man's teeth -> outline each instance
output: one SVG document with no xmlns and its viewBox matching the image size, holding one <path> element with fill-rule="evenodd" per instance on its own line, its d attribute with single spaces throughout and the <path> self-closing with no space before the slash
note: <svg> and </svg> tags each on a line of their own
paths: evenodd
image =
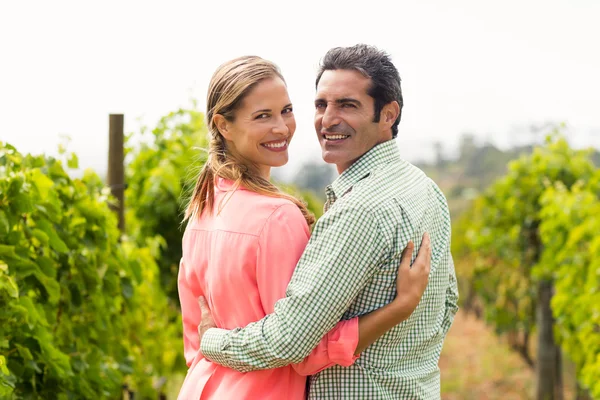
<svg viewBox="0 0 600 400">
<path fill-rule="evenodd" d="M 325 138 L 328 140 L 339 140 L 344 139 L 350 136 L 344 135 L 325 135 Z"/>
<path fill-rule="evenodd" d="M 285 146 L 286 146 L 287 142 L 285 141 L 281 141 L 283 142 L 271 143 L 264 143 L 263 146 L 271 148 L 281 148 Z"/>
</svg>

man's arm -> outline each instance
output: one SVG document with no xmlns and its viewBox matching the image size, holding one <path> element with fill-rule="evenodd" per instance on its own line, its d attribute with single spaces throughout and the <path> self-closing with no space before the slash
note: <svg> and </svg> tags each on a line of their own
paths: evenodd
<svg viewBox="0 0 600 400">
<path fill-rule="evenodd" d="M 275 368 L 302 361 L 333 326 L 338 322 L 357 296 L 376 272 L 386 252 L 387 247 L 374 216 L 368 211 L 355 208 L 332 209 L 320 219 L 306 249 L 297 266 L 286 293 L 287 297 L 275 303 L 274 312 L 259 321 L 231 331 L 220 329 L 209 329 L 201 340 L 201 352 L 207 358 L 222 365 L 241 371 Z"/>
</svg>

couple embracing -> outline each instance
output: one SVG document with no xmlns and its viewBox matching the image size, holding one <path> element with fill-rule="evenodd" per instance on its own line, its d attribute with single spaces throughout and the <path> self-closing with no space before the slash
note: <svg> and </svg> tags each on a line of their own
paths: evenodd
<svg viewBox="0 0 600 400">
<path fill-rule="evenodd" d="M 179 395 L 179 400 L 216 399 L 440 399 L 440 377 L 438 363 L 443 341 L 457 310 L 457 284 L 450 249 L 450 216 L 445 198 L 436 184 L 420 170 L 401 158 L 396 142 L 403 103 L 399 74 L 388 54 L 372 46 L 360 45 L 329 50 L 321 62 L 316 81 L 314 125 L 324 161 L 336 165 L 339 175 L 326 191 L 325 213 L 317 222 L 302 201 L 280 191 L 270 180 L 270 170 L 288 162 L 288 147 L 297 127 L 284 78 L 275 64 L 258 57 L 241 57 L 222 64 L 214 74 L 208 88 L 206 117 L 210 136 L 209 157 L 201 171 L 185 214 L 187 222 L 178 279 L 184 334 L 184 353 L 189 369 Z"/>
</svg>

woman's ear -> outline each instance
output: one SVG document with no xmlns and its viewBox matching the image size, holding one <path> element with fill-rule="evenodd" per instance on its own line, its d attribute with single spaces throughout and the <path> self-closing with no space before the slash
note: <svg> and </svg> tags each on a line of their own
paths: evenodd
<svg viewBox="0 0 600 400">
<path fill-rule="evenodd" d="M 219 114 L 214 114 L 213 119 L 215 125 L 223 137 L 227 140 L 232 140 L 231 135 L 230 129 L 231 127 L 230 123 L 223 115 Z"/>
</svg>

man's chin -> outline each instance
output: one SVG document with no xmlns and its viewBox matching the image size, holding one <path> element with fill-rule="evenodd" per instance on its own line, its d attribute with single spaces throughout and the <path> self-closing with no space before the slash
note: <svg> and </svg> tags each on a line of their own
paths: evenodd
<svg viewBox="0 0 600 400">
<path fill-rule="evenodd" d="M 332 153 L 324 150 L 322 152 L 322 157 L 324 162 L 331 164 L 336 164 L 339 158 L 340 157 L 336 157 L 335 154 L 330 154 Z"/>
</svg>

